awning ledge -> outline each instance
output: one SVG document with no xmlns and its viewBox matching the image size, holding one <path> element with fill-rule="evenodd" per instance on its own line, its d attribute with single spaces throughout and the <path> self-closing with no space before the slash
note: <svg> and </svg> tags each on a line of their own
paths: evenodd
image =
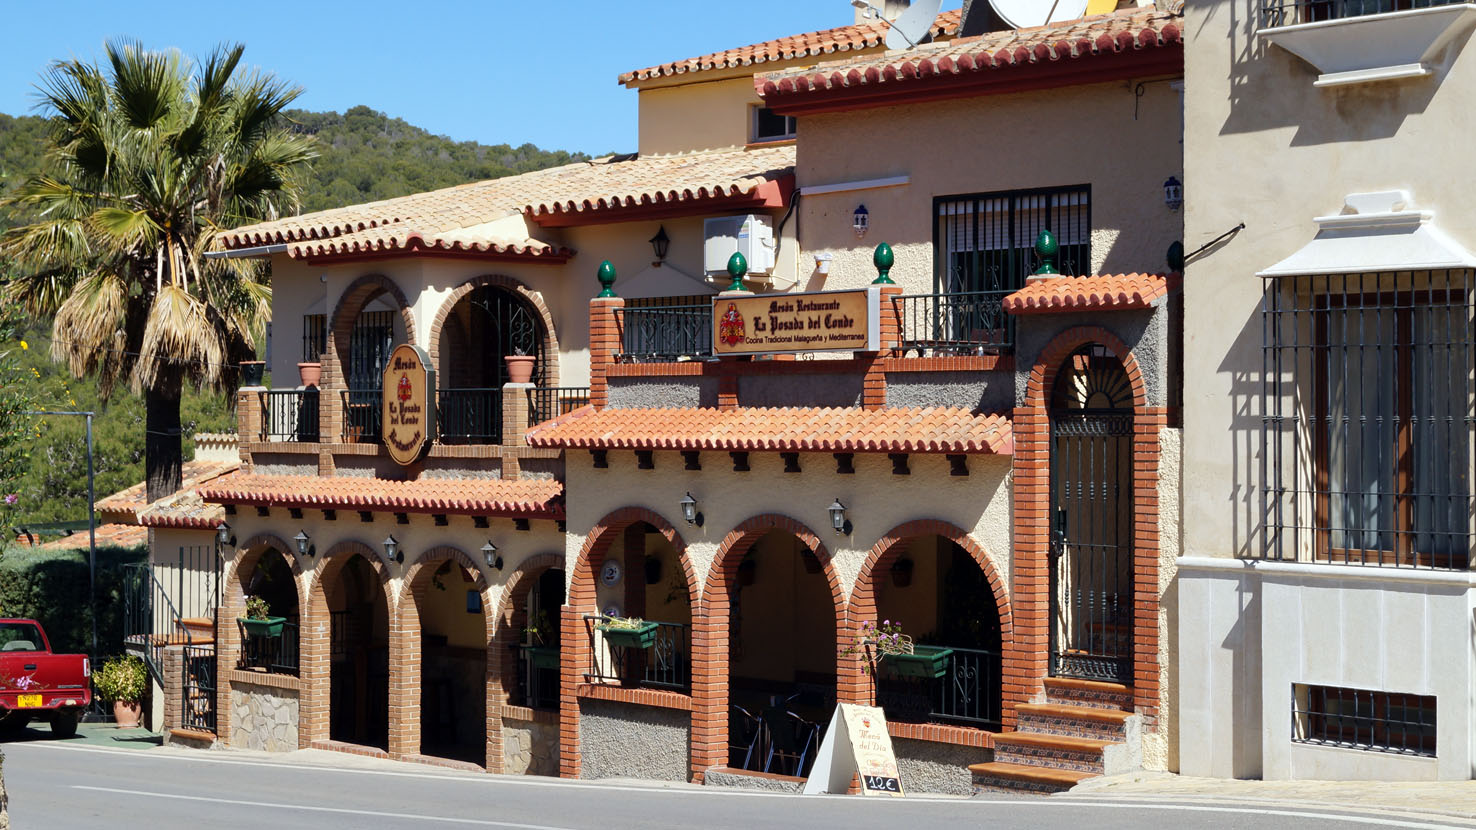
<svg viewBox="0 0 1476 830">
<path fill-rule="evenodd" d="M 1434 224 L 1434 212 L 1409 208 L 1411 200 L 1407 190 L 1348 194 L 1342 214 L 1314 218 L 1320 228 L 1314 239 L 1293 254 L 1260 273 L 1264 277 L 1341 274 L 1425 270 L 1476 269 L 1476 257 Z"/>
</svg>

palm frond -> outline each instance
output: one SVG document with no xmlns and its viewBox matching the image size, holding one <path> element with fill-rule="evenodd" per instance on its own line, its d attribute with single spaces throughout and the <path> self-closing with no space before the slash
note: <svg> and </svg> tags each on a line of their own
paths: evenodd
<svg viewBox="0 0 1476 830">
<path fill-rule="evenodd" d="M 225 354 L 221 330 L 211 320 L 206 305 L 187 291 L 183 286 L 166 283 L 155 296 L 148 314 L 138 360 L 132 379 L 132 387 L 139 393 L 155 384 L 163 372 L 173 371 L 207 384 L 214 384 L 219 377 Z"/>
<path fill-rule="evenodd" d="M 78 377 L 95 373 L 101 380 L 115 380 L 117 371 L 125 361 L 128 296 L 127 284 L 116 274 L 104 271 L 95 271 L 86 274 L 76 281 L 69 295 L 59 307 L 53 322 L 53 337 L 51 352 L 53 359 L 65 363 L 71 372 Z"/>
</svg>

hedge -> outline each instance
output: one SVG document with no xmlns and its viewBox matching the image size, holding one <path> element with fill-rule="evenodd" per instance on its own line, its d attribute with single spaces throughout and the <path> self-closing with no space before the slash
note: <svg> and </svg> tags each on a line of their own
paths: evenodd
<svg viewBox="0 0 1476 830">
<path fill-rule="evenodd" d="M 65 551 L 26 549 L 10 549 L 0 559 L 0 616 L 38 619 L 44 627 L 54 651 L 65 653 L 90 653 L 91 621 L 88 593 L 88 553 L 86 549 Z M 100 547 L 97 551 L 96 596 L 98 615 L 98 648 L 102 656 L 124 652 L 124 566 L 147 562 L 148 548 Z"/>
</svg>

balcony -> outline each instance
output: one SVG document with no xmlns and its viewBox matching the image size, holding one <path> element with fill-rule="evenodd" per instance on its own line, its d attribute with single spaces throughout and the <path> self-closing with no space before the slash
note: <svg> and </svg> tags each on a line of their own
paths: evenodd
<svg viewBox="0 0 1476 830">
<path fill-rule="evenodd" d="M 1003 300 L 1012 290 L 906 295 L 893 297 L 893 308 L 899 322 L 900 348 L 904 353 L 915 352 L 918 356 L 995 354 L 1010 351 L 1014 341 L 1014 318 L 1003 309 Z"/>
<path fill-rule="evenodd" d="M 712 355 L 712 303 L 689 305 L 665 305 L 624 308 L 620 313 L 623 346 L 620 357 L 624 362 L 661 362 L 708 357 Z"/>
<path fill-rule="evenodd" d="M 1316 68 L 1320 74 L 1313 86 L 1321 87 L 1433 76 L 1444 50 L 1476 25 L 1476 3 L 1447 0 L 1268 0 L 1262 6 L 1258 36 L 1289 51 Z"/>
</svg>

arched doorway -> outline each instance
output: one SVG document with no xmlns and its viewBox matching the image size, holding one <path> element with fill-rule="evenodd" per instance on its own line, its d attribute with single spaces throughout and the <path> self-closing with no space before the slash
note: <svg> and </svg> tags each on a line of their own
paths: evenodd
<svg viewBox="0 0 1476 830">
<path fill-rule="evenodd" d="M 336 576 L 323 586 L 330 616 L 330 663 L 329 736 L 331 740 L 388 750 L 389 638 L 389 609 L 379 575 L 369 561 L 359 554 L 349 554 Z"/>
<path fill-rule="evenodd" d="M 476 287 L 457 300 L 441 324 L 438 354 L 440 438 L 445 443 L 498 443 L 501 439 L 501 389 L 509 380 L 508 357 L 527 356 L 534 360 L 532 382 L 545 387 L 551 375 L 545 348 L 547 333 L 539 311 L 514 292 L 498 285 L 486 284 Z"/>
<path fill-rule="evenodd" d="M 285 620 L 276 634 L 247 631 L 245 623 L 235 620 L 241 634 L 241 650 L 237 666 L 244 669 L 258 669 L 271 673 L 296 674 L 299 668 L 300 616 L 298 588 L 293 567 L 286 553 L 273 548 L 267 548 L 256 557 L 254 563 L 243 561 L 241 580 L 243 600 L 258 598 L 266 603 L 266 614 L 273 619 L 279 617 Z"/>
<path fill-rule="evenodd" d="M 1058 371 L 1050 399 L 1052 528 L 1051 535 L 1051 675 L 1124 683 L 1133 679 L 1133 388 L 1118 356 L 1104 345 L 1089 344 L 1072 351 Z"/>
<path fill-rule="evenodd" d="M 561 637 L 560 614 L 565 594 L 565 571 L 560 568 L 550 568 L 542 572 L 527 593 L 519 610 L 523 624 L 519 640 L 515 682 L 510 695 L 513 704 L 539 711 L 556 711 L 559 705 Z M 556 764 L 553 769 L 543 774 L 556 774 Z"/>
<path fill-rule="evenodd" d="M 419 754 L 464 761 L 482 766 L 487 762 L 486 710 L 487 696 L 487 626 L 482 577 L 459 554 L 421 563 L 411 575 L 409 585 L 419 629 L 419 688 L 411 692 L 419 706 Z M 401 629 L 413 636 L 413 630 L 408 625 Z"/>
</svg>

